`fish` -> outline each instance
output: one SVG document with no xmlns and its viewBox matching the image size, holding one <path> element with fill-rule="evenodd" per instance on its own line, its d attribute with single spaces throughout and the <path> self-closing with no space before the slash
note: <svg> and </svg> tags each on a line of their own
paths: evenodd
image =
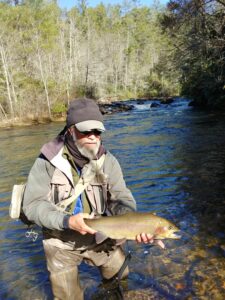
<svg viewBox="0 0 225 300">
<path fill-rule="evenodd" d="M 176 234 L 176 232 L 180 231 L 179 228 L 170 221 L 166 219 L 156 215 L 150 212 L 130 212 L 120 215 L 116 215 L 104 217 L 99 217 L 91 219 L 85 219 L 85 222 L 88 226 L 97 231 L 96 236 L 96 243 L 98 244 L 102 242 L 107 238 L 118 240 L 136 240 L 136 236 L 142 233 L 147 233 L 152 235 L 154 239 L 162 240 L 163 239 L 179 239 L 182 237 Z"/>
</svg>

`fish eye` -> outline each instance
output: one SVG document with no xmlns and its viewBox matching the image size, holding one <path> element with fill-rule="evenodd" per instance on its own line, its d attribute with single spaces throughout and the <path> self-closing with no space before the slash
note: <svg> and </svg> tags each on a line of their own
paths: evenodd
<svg viewBox="0 0 225 300">
<path fill-rule="evenodd" d="M 169 225 L 168 229 L 171 230 L 173 229 L 173 226 L 171 225 Z"/>
</svg>

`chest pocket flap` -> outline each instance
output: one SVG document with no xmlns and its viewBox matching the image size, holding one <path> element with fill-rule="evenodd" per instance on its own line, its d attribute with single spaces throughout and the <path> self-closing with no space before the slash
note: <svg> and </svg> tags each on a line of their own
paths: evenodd
<svg viewBox="0 0 225 300">
<path fill-rule="evenodd" d="M 72 187 L 68 179 L 59 169 L 55 169 L 51 182 L 52 197 L 55 204 L 56 204 L 62 200 L 66 199 L 70 196 L 72 189 Z"/>
</svg>

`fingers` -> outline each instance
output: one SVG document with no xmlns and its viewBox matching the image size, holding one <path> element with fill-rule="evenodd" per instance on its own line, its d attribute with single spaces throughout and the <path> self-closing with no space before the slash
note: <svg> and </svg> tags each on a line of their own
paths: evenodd
<svg viewBox="0 0 225 300">
<path fill-rule="evenodd" d="M 149 243 L 153 243 L 154 239 L 153 240 L 153 235 L 149 234 L 150 233 L 145 234 L 147 233 L 140 233 L 142 234 L 138 234 L 136 238 L 136 241 L 139 243 L 143 243 L 147 244 Z"/>
<path fill-rule="evenodd" d="M 160 240 L 155 240 L 153 235 L 144 233 L 142 233 L 138 235 L 137 234 L 136 239 L 137 243 L 142 243 L 149 244 L 147 243 L 153 244 L 151 243 L 157 242 L 155 243 L 163 249 L 165 249 L 165 247 L 164 243 Z"/>
<path fill-rule="evenodd" d="M 137 235 L 136 239 L 138 243 L 147 243 L 145 244 L 149 243 L 153 243 L 154 239 L 153 240 L 153 235 L 149 234 L 142 233 L 138 235 Z"/>
<path fill-rule="evenodd" d="M 82 219 L 83 217 L 82 224 L 82 231 L 79 232 L 82 234 L 86 234 L 86 233 L 95 234 L 97 231 L 86 225 L 84 219 L 92 219 L 93 217 L 94 216 L 87 213 L 81 213 Z M 83 233 L 84 231 L 85 233 Z"/>
<path fill-rule="evenodd" d="M 83 222 L 82 230 L 79 232 L 82 234 L 90 233 L 91 234 L 95 234 L 97 231 L 88 226 Z"/>
<path fill-rule="evenodd" d="M 83 213 L 79 213 L 79 214 L 71 216 L 69 219 L 69 228 L 76 231 L 80 232 L 83 235 L 88 234 L 86 233 L 95 234 L 96 232 L 96 231 L 85 224 L 84 219 L 85 218 L 89 218 L 89 214 Z"/>
</svg>

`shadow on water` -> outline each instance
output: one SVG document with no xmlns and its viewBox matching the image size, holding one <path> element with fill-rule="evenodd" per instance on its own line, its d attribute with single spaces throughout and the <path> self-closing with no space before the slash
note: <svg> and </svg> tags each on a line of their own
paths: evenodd
<svg viewBox="0 0 225 300">
<path fill-rule="evenodd" d="M 188 196 L 185 200 L 185 214 L 189 215 L 193 221 L 193 224 L 187 224 L 188 220 L 187 215 L 182 225 L 188 226 L 191 236 L 193 232 L 193 238 L 198 240 L 199 247 L 206 250 L 208 254 L 213 256 L 224 257 L 225 249 L 225 187 L 224 183 L 225 179 L 225 134 L 224 129 L 225 121 L 224 116 L 210 114 L 200 116 L 197 120 L 193 120 L 191 127 L 192 129 L 186 137 L 186 143 L 174 154 L 179 157 L 183 157 L 182 163 L 183 167 L 189 175 L 186 181 L 182 183 L 181 187 L 184 192 Z"/>
<path fill-rule="evenodd" d="M 163 250 L 156 246 L 140 245 L 129 241 L 125 248 L 132 253 L 132 259 L 129 264 L 130 272 L 128 280 L 128 290 L 124 290 L 124 299 L 210 299 L 223 300 L 225 296 L 225 240 L 224 227 L 225 207 L 224 202 L 225 182 L 225 117 L 221 115 L 193 110 L 187 106 L 187 102 L 178 99 L 172 105 L 150 109 L 149 103 L 140 107 L 137 105 L 135 111 L 106 116 L 105 120 L 107 131 L 103 136 L 104 144 L 119 160 L 123 169 L 127 184 L 135 196 L 139 211 L 152 211 L 175 222 L 182 232 L 182 239 L 177 241 L 165 241 L 167 249 Z M 9 219 L 8 212 L 9 201 L 13 184 L 25 181 L 30 168 L 43 143 L 54 137 L 62 128 L 64 124 L 49 124 L 23 128 L 0 131 L 0 166 L 1 170 L 0 181 L 0 262 L 1 266 L 0 277 L 1 288 L 0 299 L 8 300 L 25 299 L 52 299 L 52 295 L 41 242 L 41 231 L 37 229 L 40 235 L 37 241 L 33 242 L 25 238 L 26 229 L 20 222 L 13 222 Z M 97 292 L 101 279 L 98 270 L 82 263 L 80 267 L 81 281 L 86 290 L 85 299 L 90 300 Z"/>
</svg>

